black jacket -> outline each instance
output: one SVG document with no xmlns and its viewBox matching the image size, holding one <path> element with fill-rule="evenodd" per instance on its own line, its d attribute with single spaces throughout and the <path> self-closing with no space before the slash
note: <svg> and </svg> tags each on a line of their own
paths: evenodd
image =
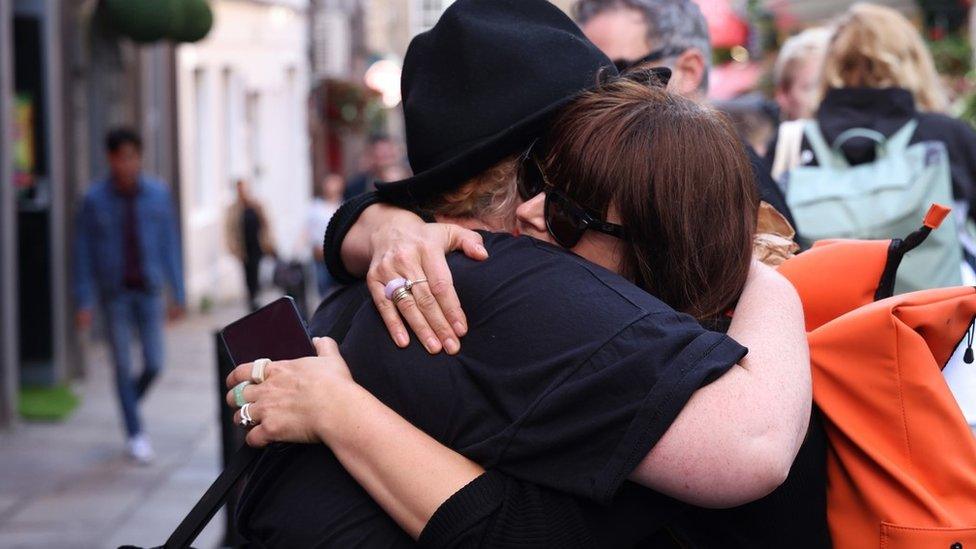
<svg viewBox="0 0 976 549">
<path fill-rule="evenodd" d="M 827 142 L 832 143 L 843 132 L 852 128 L 865 128 L 877 131 L 886 136 L 891 136 L 911 120 L 916 118 L 918 125 L 910 144 L 926 141 L 937 141 L 945 144 L 949 157 L 954 195 L 957 200 L 962 200 L 969 204 L 969 215 L 975 219 L 976 205 L 976 132 L 966 123 L 942 114 L 917 111 L 913 95 L 907 89 L 895 88 L 876 89 L 870 88 L 843 88 L 829 90 L 817 111 L 816 119 Z M 871 140 L 854 138 L 842 146 L 845 156 L 850 164 L 855 165 L 874 161 L 875 145 Z M 768 150 L 767 161 L 772 164 L 775 147 L 775 140 Z M 803 148 L 809 150 L 809 145 L 804 139 Z M 816 165 L 815 159 L 807 165 Z"/>
</svg>

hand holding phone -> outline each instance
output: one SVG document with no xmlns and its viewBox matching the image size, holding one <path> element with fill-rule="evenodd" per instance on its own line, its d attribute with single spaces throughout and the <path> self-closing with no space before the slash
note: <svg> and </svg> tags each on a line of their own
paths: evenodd
<svg viewBox="0 0 976 549">
<path fill-rule="evenodd" d="M 230 357 L 235 366 L 264 358 L 274 361 L 289 360 L 316 355 L 316 350 L 309 336 L 303 320 L 292 297 L 283 297 L 229 325 L 221 331 L 221 338 Z"/>
</svg>

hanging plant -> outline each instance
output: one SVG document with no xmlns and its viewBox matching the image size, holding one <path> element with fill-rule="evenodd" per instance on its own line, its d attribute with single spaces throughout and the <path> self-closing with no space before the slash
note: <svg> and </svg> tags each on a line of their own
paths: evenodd
<svg viewBox="0 0 976 549">
<path fill-rule="evenodd" d="M 382 98 L 380 94 L 364 85 L 347 80 L 329 79 L 324 82 L 325 90 L 325 112 L 327 120 L 336 127 L 359 131 L 375 126 L 377 120 L 386 115 L 382 105 Z"/>
<path fill-rule="evenodd" d="M 206 0 L 101 0 L 95 15 L 106 27 L 119 34 L 140 43 L 150 43 L 165 39 L 181 42 L 195 42 L 204 38 L 213 26 L 213 13 Z"/>
</svg>

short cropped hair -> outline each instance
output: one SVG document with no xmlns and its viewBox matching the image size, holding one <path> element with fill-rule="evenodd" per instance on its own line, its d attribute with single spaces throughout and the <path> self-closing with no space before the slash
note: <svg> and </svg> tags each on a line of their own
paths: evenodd
<svg viewBox="0 0 976 549">
<path fill-rule="evenodd" d="M 140 152 L 142 151 L 142 140 L 140 136 L 134 129 L 126 127 L 117 127 L 108 132 L 105 139 L 105 146 L 108 153 L 115 153 L 123 146 L 127 144 L 131 145 Z"/>
<path fill-rule="evenodd" d="M 704 59 L 705 71 L 700 87 L 702 91 L 707 91 L 712 58 L 711 42 L 707 23 L 698 5 L 691 0 L 578 0 L 572 10 L 574 18 L 581 26 L 594 17 L 609 10 L 632 9 L 641 12 L 647 25 L 647 41 L 659 48 L 664 48 L 685 50 L 693 48 L 700 51 Z"/>
</svg>

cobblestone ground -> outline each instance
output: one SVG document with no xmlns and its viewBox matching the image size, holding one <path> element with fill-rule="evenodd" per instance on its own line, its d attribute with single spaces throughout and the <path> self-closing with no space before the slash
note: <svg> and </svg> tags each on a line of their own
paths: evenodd
<svg viewBox="0 0 976 549">
<path fill-rule="evenodd" d="M 125 458 L 123 431 L 105 346 L 90 346 L 87 378 L 73 388 L 83 398 L 80 406 L 67 421 L 57 424 L 22 423 L 10 431 L 0 432 L 0 548 L 47 548 L 51 547 L 104 548 L 128 544 L 151 546 L 160 545 L 219 472 L 219 433 L 213 331 L 240 316 L 244 311 L 232 308 L 188 318 L 168 328 L 166 368 L 143 403 L 143 419 L 158 456 L 153 465 L 137 466 Z M 194 544 L 200 548 L 218 547 L 223 535 L 223 517 L 219 514 Z"/>
</svg>

